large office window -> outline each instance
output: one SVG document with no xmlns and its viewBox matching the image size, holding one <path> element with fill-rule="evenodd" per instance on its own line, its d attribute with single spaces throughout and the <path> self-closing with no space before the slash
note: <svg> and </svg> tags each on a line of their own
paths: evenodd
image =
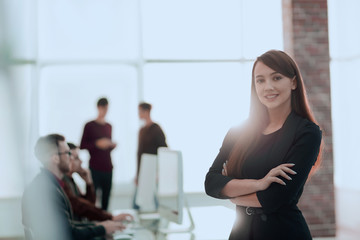
<svg viewBox="0 0 360 240">
<path fill-rule="evenodd" d="M 49 133 L 58 132 L 64 134 L 67 140 L 79 145 L 85 123 L 96 118 L 97 114 L 96 102 L 99 97 L 106 96 L 109 100 L 109 109 L 107 117 L 107 121 L 111 123 L 113 127 L 113 139 L 118 145 L 112 153 L 114 167 L 117 171 L 114 175 L 114 180 L 118 182 L 122 181 L 126 181 L 132 177 L 135 171 L 133 160 L 136 147 L 138 122 L 137 119 L 137 78 L 135 68 L 127 66 L 100 65 L 92 66 L 81 66 L 76 65 L 72 66 L 58 66 L 44 68 L 41 72 L 40 80 L 39 103 L 39 131 L 40 135 L 45 135 Z M 86 154 L 83 155 L 84 161 L 90 157 Z"/>
<path fill-rule="evenodd" d="M 79 143 L 83 127 L 86 122 L 96 117 L 96 99 L 106 95 L 110 101 L 108 120 L 113 126 L 113 137 L 119 147 L 113 152 L 114 184 L 129 184 L 133 182 L 136 164 L 137 135 L 139 127 L 137 112 L 137 102 L 144 100 L 153 104 L 153 119 L 163 127 L 170 147 L 183 152 L 184 162 L 184 189 L 188 192 L 203 192 L 203 183 L 205 175 L 216 155 L 228 129 L 241 123 L 248 115 L 252 63 L 258 55 L 270 49 L 283 49 L 281 0 L 202 0 L 198 1 L 184 0 L 171 1 L 163 0 L 82 0 L 78 1 L 66 0 L 21 0 L 16 2 L 7 0 L 14 28 L 11 32 L 17 46 L 13 52 L 15 75 L 29 83 L 28 88 L 17 88 L 27 96 L 27 106 L 21 113 L 26 115 L 24 138 L 28 145 L 26 155 L 19 163 L 27 168 L 26 174 L 31 176 L 39 170 L 32 151 L 36 139 L 41 135 L 56 132 L 64 134 L 68 140 Z M 81 153 L 87 165 L 88 156 L 85 151 Z"/>
<path fill-rule="evenodd" d="M 103 61 L 124 59 L 126 60 L 138 58 L 139 46 L 139 27 L 138 6 L 137 1 L 131 0 L 101 0 L 103 1 L 85 0 L 76 1 L 68 0 L 38 0 L 38 24 L 39 30 L 38 34 L 39 56 L 42 60 L 62 60 L 67 61 L 76 59 L 79 60 L 92 60 Z"/>
<path fill-rule="evenodd" d="M 24 182 L 25 163 L 28 156 L 29 144 L 31 113 L 30 109 L 31 95 L 31 82 L 34 71 L 34 66 L 29 59 L 33 59 L 35 55 L 34 49 L 30 47 L 34 42 L 33 26 L 34 22 L 28 19 L 34 19 L 34 8 L 31 1 L 15 1 L 8 0 L 4 1 L 0 1 L 0 92 L 0 104 L 2 113 L 0 119 L 0 187 L 0 198 L 11 198 L 20 196 L 23 190 Z"/>
<path fill-rule="evenodd" d="M 20 115 L 16 113 L 16 109 L 19 105 L 16 103 L 17 99 L 13 94 L 14 87 L 8 79 L 8 75 L 6 75 L 0 69 L 0 99 L 2 107 L 2 116 L 0 119 L 0 130 L 1 134 L 0 139 L 0 150 L 1 154 L 0 159 L 1 166 L 0 171 L 0 198 L 6 198 L 18 196 L 22 193 L 23 184 L 21 163 L 20 158 L 23 156 L 19 150 L 23 150 L 24 142 L 21 142 L 20 134 L 21 128 L 23 125 L 21 120 L 19 120 Z"/>
<path fill-rule="evenodd" d="M 282 49 L 283 45 L 282 34 L 282 23 L 281 0 L 270 1 L 262 0 L 204 0 L 196 1 L 188 0 L 178 1 L 153 0 L 149 1 L 142 1 L 142 12 L 144 56 L 147 59 L 210 59 L 214 60 L 225 59 L 229 60 L 244 59 L 252 59 L 265 51 L 272 49 Z"/>
<path fill-rule="evenodd" d="M 129 0 L 83 1 L 54 1 L 38 0 L 38 51 L 40 63 L 39 78 L 39 134 L 43 135 L 53 132 L 59 132 L 65 135 L 69 141 L 79 144 L 85 123 L 96 118 L 97 114 L 96 103 L 97 99 L 104 96 L 110 100 L 107 120 L 113 125 L 113 139 L 118 145 L 112 154 L 114 169 L 114 183 L 130 182 L 135 172 L 135 158 L 138 123 L 137 119 L 138 87 L 138 69 L 135 61 L 139 59 L 139 13 L 138 2 Z M 86 166 L 89 158 L 86 150 L 81 152 Z"/>
<path fill-rule="evenodd" d="M 210 1 L 165 1 L 157 0 L 155 1 L 143 1 L 142 9 L 143 17 L 143 40 L 145 64 L 144 71 L 143 87 L 144 99 L 154 104 L 153 118 L 160 123 L 166 133 L 169 146 L 183 152 L 184 166 L 184 189 L 188 192 L 202 192 L 205 175 L 216 156 L 220 148 L 225 135 L 230 128 L 240 124 L 248 115 L 250 96 L 251 70 L 252 63 L 257 56 L 270 49 L 283 49 L 281 1 L 244 0 Z"/>
<path fill-rule="evenodd" d="M 230 127 L 240 124 L 247 116 L 249 108 L 251 68 L 250 64 L 230 63 L 169 63 L 167 64 L 147 64 L 144 73 L 144 80 L 145 98 L 154 104 L 153 118 L 160 123 L 166 133 L 169 147 L 181 150 L 183 154 L 184 164 L 184 188 L 188 191 L 202 191 L 204 178 L 208 169 L 215 158 L 222 143 L 223 138 Z M 244 82 L 238 81 L 244 78 Z"/>
<path fill-rule="evenodd" d="M 357 13 L 360 8 L 360 2 L 355 0 L 341 1 L 329 0 L 329 37 L 330 41 L 331 71 L 331 88 L 332 110 L 334 153 L 335 179 L 335 185 L 340 188 L 358 190 L 360 189 L 359 185 L 360 177 L 356 170 L 360 168 L 358 153 L 358 137 L 360 134 L 359 128 L 353 126 L 358 126 L 360 116 L 358 95 L 360 90 L 360 84 L 357 71 L 360 65 L 360 32 L 352 26 L 353 24 L 360 21 L 360 17 Z"/>
</svg>

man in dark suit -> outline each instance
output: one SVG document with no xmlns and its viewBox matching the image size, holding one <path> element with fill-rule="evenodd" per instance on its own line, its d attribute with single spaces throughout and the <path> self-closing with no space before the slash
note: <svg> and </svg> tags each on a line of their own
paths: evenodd
<svg viewBox="0 0 360 240">
<path fill-rule="evenodd" d="M 96 223 L 80 223 L 73 220 L 73 215 L 70 203 L 62 188 L 63 184 L 62 179 L 65 173 L 69 172 L 70 164 L 70 157 L 71 153 L 64 137 L 57 134 L 52 134 L 39 138 L 35 147 L 35 154 L 44 167 L 26 189 L 23 196 L 22 203 L 22 208 L 23 224 L 25 228 L 25 234 L 27 239 L 45 240 L 52 239 L 59 240 L 70 239 L 93 239 L 99 237 L 103 237 L 107 234 L 111 234 L 117 230 L 121 230 L 125 227 L 119 222 L 107 221 Z"/>
</svg>

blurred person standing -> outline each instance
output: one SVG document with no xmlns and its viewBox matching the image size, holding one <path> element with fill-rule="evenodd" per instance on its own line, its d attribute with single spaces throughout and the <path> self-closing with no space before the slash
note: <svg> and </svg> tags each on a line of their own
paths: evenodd
<svg viewBox="0 0 360 240">
<path fill-rule="evenodd" d="M 100 98 L 97 103 L 98 117 L 94 120 L 86 123 L 81 140 L 80 149 L 86 149 L 89 151 L 90 157 L 89 165 L 96 193 L 101 192 L 101 207 L 103 210 L 107 210 L 112 186 L 112 171 L 113 167 L 111 159 L 111 151 L 117 146 L 112 140 L 112 127 L 105 119 L 108 109 L 108 100 L 105 98 Z"/>
<path fill-rule="evenodd" d="M 153 154 L 157 154 L 158 147 L 167 147 L 166 138 L 164 133 L 160 126 L 152 121 L 151 117 L 151 113 L 152 105 L 145 102 L 139 103 L 138 110 L 139 118 L 142 122 L 142 126 L 139 132 L 138 140 L 137 161 L 137 168 L 135 180 L 135 185 L 138 186 L 138 179 L 141 162 L 141 157 L 143 153 Z M 136 190 L 133 203 L 133 209 L 139 209 L 139 206 L 135 204 L 136 194 Z"/>
</svg>

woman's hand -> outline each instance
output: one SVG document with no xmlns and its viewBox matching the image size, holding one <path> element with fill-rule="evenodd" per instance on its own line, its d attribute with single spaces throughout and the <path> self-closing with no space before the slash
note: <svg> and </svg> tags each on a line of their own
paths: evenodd
<svg viewBox="0 0 360 240">
<path fill-rule="evenodd" d="M 83 169 L 79 171 L 78 172 L 80 176 L 86 183 L 87 184 L 89 185 L 93 183 L 93 182 L 90 170 L 89 169 L 85 169 L 81 168 Z"/>
<path fill-rule="evenodd" d="M 135 219 L 134 218 L 131 214 L 122 213 L 124 214 L 119 214 L 115 216 L 113 216 L 112 220 L 115 221 L 122 221 L 124 223 L 131 222 Z"/>
<path fill-rule="evenodd" d="M 258 179 L 259 191 L 261 191 L 267 189 L 270 185 L 270 184 L 274 182 L 282 185 L 286 185 L 286 183 L 278 176 L 281 176 L 286 179 L 288 180 L 292 180 L 292 178 L 287 174 L 296 174 L 296 172 L 291 169 L 289 169 L 295 165 L 296 164 L 290 163 L 286 163 L 278 166 L 270 170 L 268 174 L 263 178 L 259 180 Z"/>
<path fill-rule="evenodd" d="M 116 144 L 112 142 L 109 138 L 103 137 L 105 138 L 101 138 L 97 140 L 96 140 L 95 144 L 97 148 L 104 150 L 110 149 L 111 148 L 115 148 L 116 146 Z"/>
</svg>

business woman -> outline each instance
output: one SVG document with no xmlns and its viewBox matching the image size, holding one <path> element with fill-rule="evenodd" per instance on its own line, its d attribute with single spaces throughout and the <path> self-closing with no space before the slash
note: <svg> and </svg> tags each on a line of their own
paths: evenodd
<svg viewBox="0 0 360 240">
<path fill-rule="evenodd" d="M 206 193 L 214 198 L 228 199 L 236 205 L 237 218 L 229 237 L 230 240 L 295 239 L 303 240 L 312 239 L 309 229 L 303 216 L 297 205 L 302 194 L 304 185 L 310 173 L 315 170 L 320 163 L 320 150 L 322 133 L 314 118 L 308 103 L 304 84 L 298 67 L 294 60 L 283 51 L 271 50 L 258 57 L 254 63 L 252 73 L 250 114 L 247 120 L 242 126 L 230 129 L 225 138 L 218 155 L 206 175 L 205 186 Z"/>
</svg>

